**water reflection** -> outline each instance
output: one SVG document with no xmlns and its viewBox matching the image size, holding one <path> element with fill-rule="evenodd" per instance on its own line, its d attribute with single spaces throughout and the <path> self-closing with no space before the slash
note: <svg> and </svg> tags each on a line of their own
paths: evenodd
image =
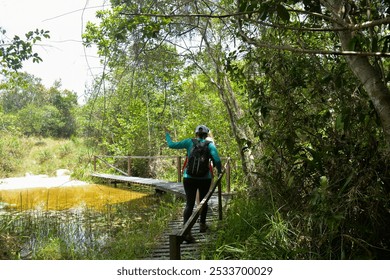
<svg viewBox="0 0 390 280">
<path fill-rule="evenodd" d="M 80 208 L 87 208 L 97 210 L 103 210 L 108 205 L 117 204 L 141 198 L 147 196 L 147 194 L 133 191 L 127 189 L 115 188 L 102 185 L 93 184 L 92 185 L 65 187 L 41 188 L 10 190 L 0 190 L 0 208 L 5 208 L 19 211 L 32 210 L 55 210 L 59 211 L 64 210 Z"/>
</svg>

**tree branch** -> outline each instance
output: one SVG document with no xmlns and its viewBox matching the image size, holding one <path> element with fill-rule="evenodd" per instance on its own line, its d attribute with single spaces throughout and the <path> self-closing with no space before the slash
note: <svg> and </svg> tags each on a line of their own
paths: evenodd
<svg viewBox="0 0 390 280">
<path fill-rule="evenodd" d="M 289 30 L 303 31 L 312 32 L 329 32 L 350 31 L 354 31 L 366 29 L 381 25 L 388 24 L 390 24 L 390 17 L 388 17 L 378 20 L 365 22 L 360 24 L 352 24 L 344 25 L 344 27 L 339 27 L 319 28 L 297 27 L 295 27 L 283 24 L 279 24 L 271 23 L 263 21 L 252 20 L 253 22 L 257 24 L 274 28 L 279 28 Z"/>
<path fill-rule="evenodd" d="M 390 16 L 380 19 L 366 22 L 359 24 L 347 24 L 346 22 L 336 21 L 336 23 L 344 27 L 336 28 L 301 28 L 291 27 L 291 26 L 272 23 L 268 23 L 263 21 L 255 21 L 256 23 L 276 28 L 291 29 L 301 30 L 306 31 L 316 31 L 314 32 L 323 31 L 342 31 L 349 30 L 353 31 L 366 29 L 386 24 L 390 24 Z M 142 16 L 162 18 L 180 18 L 189 17 L 208 18 L 221 19 L 233 17 L 238 17 L 248 15 L 256 14 L 261 11 L 252 11 L 250 12 L 241 12 L 225 14 L 218 15 L 216 14 L 164 14 L 142 13 L 134 13 L 120 12 L 120 14 L 128 16 Z M 291 11 L 303 14 L 306 14 L 322 18 L 329 21 L 335 22 L 335 20 L 327 16 L 321 14 L 315 13 L 299 10 L 289 10 Z"/>
<path fill-rule="evenodd" d="M 325 20 L 334 22 L 343 27 L 329 28 L 300 28 L 287 25 L 270 23 L 262 21 L 253 21 L 257 24 L 277 28 L 315 32 L 330 32 L 347 31 L 345 30 L 353 31 L 365 29 L 386 24 L 390 24 L 390 17 L 386 17 L 381 19 L 366 22 L 359 24 L 348 24 L 345 22 L 340 22 L 325 15 L 299 10 L 290 10 L 290 11 L 323 18 Z M 244 40 L 248 43 L 264 48 L 288 51 L 302 53 L 326 55 L 349 56 L 363 56 L 386 57 L 390 57 L 390 52 L 370 52 L 348 51 L 340 51 L 300 49 L 289 46 L 276 46 L 250 38 L 240 29 L 240 34 Z M 218 14 L 204 14 L 200 13 L 194 14 L 164 14 L 142 13 L 133 13 L 121 12 L 121 14 L 128 16 L 139 16 L 173 18 L 185 18 L 191 17 L 215 19 L 221 19 L 233 17 L 239 17 L 259 13 L 259 11 L 252 11 L 248 12 L 240 12 L 216 15 Z"/>
<path fill-rule="evenodd" d="M 292 52 L 301 53 L 313 54 L 326 55 L 349 56 L 367 56 L 386 57 L 390 57 L 390 53 L 386 52 L 368 52 L 346 51 L 331 51 L 325 50 L 305 49 L 301 49 L 295 48 L 288 46 L 281 46 L 273 45 L 266 43 L 250 38 L 240 29 L 239 33 L 245 42 L 256 46 L 262 48 L 273 49 Z"/>
</svg>

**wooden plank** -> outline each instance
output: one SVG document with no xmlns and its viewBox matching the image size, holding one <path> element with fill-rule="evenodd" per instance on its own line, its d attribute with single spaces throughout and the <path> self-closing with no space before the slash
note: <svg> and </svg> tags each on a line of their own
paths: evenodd
<svg viewBox="0 0 390 280">
<path fill-rule="evenodd" d="M 216 237 L 216 231 L 210 230 L 205 233 L 199 233 L 199 225 L 197 222 L 192 229 L 192 233 L 197 242 L 193 243 L 182 243 L 180 247 L 180 259 L 185 260 L 199 260 L 201 257 L 201 247 L 206 246 L 210 242 Z M 144 259 L 151 260 L 169 260 L 171 257 L 170 249 L 171 251 L 169 239 L 171 234 L 174 233 L 183 226 L 182 218 L 181 216 L 177 219 L 169 222 L 168 226 L 164 233 L 157 238 L 156 246 L 150 250 L 148 256 Z M 207 222 L 210 224 L 217 221 L 217 211 L 215 210 L 209 213 L 207 217 Z"/>
<path fill-rule="evenodd" d="M 149 186 L 155 187 L 157 189 L 166 192 L 168 192 L 185 197 L 185 194 L 183 184 L 180 182 L 170 182 L 157 179 L 146 178 L 127 176 L 110 174 L 96 173 L 92 173 L 91 176 L 94 177 L 112 181 L 115 182 L 122 182 L 131 183 Z"/>
</svg>

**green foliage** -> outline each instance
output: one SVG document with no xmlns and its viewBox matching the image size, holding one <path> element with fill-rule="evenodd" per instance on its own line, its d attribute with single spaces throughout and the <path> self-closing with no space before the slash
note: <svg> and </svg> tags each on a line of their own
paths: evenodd
<svg viewBox="0 0 390 280">
<path fill-rule="evenodd" d="M 84 112 L 88 113 L 83 118 L 84 134 L 99 137 L 99 145 L 111 155 L 150 155 L 162 153 L 162 148 L 165 144 L 164 127 L 170 129 L 177 138 L 193 137 L 195 126 L 201 123 L 205 123 L 211 128 L 217 143 L 223 144 L 227 138 L 231 144 L 232 139 L 228 136 L 229 124 L 226 120 L 226 112 L 219 99 L 216 92 L 202 75 L 192 75 L 191 71 L 186 72 L 179 68 L 183 65 L 172 48 L 163 45 L 159 49 L 134 57 L 130 54 L 122 53 L 123 59 L 119 59 L 116 65 L 112 65 L 114 74 L 109 77 L 113 86 L 108 92 L 95 92 L 97 97 L 92 97 L 86 105 Z M 138 68 L 129 73 L 125 71 L 127 64 L 125 57 L 136 60 Z M 235 148 L 231 148 L 226 154 Z M 168 151 L 171 155 L 173 150 Z M 226 149 L 221 152 L 225 153 Z"/>
<path fill-rule="evenodd" d="M 58 136 L 61 134 L 61 130 L 65 128 L 65 124 L 61 122 L 61 115 L 57 108 L 51 105 L 41 106 L 30 104 L 18 112 L 18 122 L 21 129 L 26 135 L 38 135 L 44 137 L 54 136 Z"/>
<path fill-rule="evenodd" d="M 22 158 L 25 153 L 29 150 L 30 146 L 20 141 L 20 134 L 12 134 L 0 133 L 0 159 L 1 157 L 0 166 L 0 178 L 17 171 L 20 164 L 22 164 Z"/>
<path fill-rule="evenodd" d="M 206 258 L 211 259 L 277 259 L 295 259 L 302 258 L 301 249 L 298 243 L 300 236 L 294 231 L 289 219 L 284 219 L 282 214 L 276 209 L 270 200 L 266 201 L 260 198 L 247 199 L 245 193 L 241 193 L 230 204 L 226 214 L 226 217 L 219 227 L 217 240 L 215 244 L 216 247 L 214 251 L 206 252 Z"/>
<path fill-rule="evenodd" d="M 74 139 L 72 140 L 59 140 L 48 138 L 44 138 L 26 137 L 20 134 L 0 133 L 0 155 L 2 160 L 0 162 L 0 178 L 23 176 L 27 173 L 38 174 L 47 174 L 54 177 L 56 169 L 68 169 L 73 173 L 76 178 L 88 180 L 83 175 L 93 168 L 89 164 L 91 160 L 90 155 L 92 153 L 83 140 Z"/>
<path fill-rule="evenodd" d="M 6 30 L 0 27 L 0 69 L 3 74 L 8 74 L 10 70 L 16 71 L 22 69 L 22 63 L 27 60 L 32 59 L 32 61 L 37 63 L 42 61 L 38 54 L 39 53 L 34 53 L 32 48 L 34 44 L 42 40 L 42 38 L 50 38 L 48 31 L 35 29 L 35 31 L 30 31 L 25 34 L 25 40 L 16 35 L 14 37 L 10 42 L 6 36 Z"/>
<path fill-rule="evenodd" d="M 35 257 L 36 259 L 45 260 L 58 260 L 62 259 L 61 246 L 62 241 L 58 238 L 48 238 L 48 240 L 46 244 L 44 244 L 42 248 L 38 248 L 35 253 Z"/>
<path fill-rule="evenodd" d="M 65 158 L 72 153 L 72 147 L 71 145 L 67 143 L 68 144 L 61 145 L 60 149 L 59 150 L 59 157 L 61 158 Z"/>
<path fill-rule="evenodd" d="M 56 82 L 50 89 L 46 89 L 41 83 L 40 79 L 26 73 L 22 73 L 12 78 L 6 80 L 3 84 L 0 100 L 2 106 L 1 121 L 3 130 L 16 130 L 21 132 L 26 135 L 46 137 L 59 137 L 66 138 L 70 137 L 76 133 L 75 109 L 77 105 L 77 98 L 76 94 L 67 90 L 60 90 L 60 83 Z"/>
<path fill-rule="evenodd" d="M 259 218 L 259 226 L 253 226 L 260 234 L 240 237 L 241 243 L 245 242 L 244 254 L 249 254 L 252 246 L 262 246 L 262 248 L 277 248 L 277 254 L 268 253 L 267 258 L 342 259 L 379 258 L 387 258 L 390 244 L 386 241 L 388 237 L 389 227 L 385 221 L 389 218 L 388 211 L 388 172 L 387 167 L 388 156 L 383 149 L 383 137 L 377 116 L 363 89 L 355 86 L 353 77 L 347 69 L 345 62 L 336 58 L 328 59 L 302 55 L 274 54 L 272 60 L 258 60 L 253 57 L 272 57 L 271 53 L 260 51 L 249 53 L 245 65 L 232 66 L 232 77 L 249 77 L 244 85 L 251 99 L 252 113 L 256 117 L 259 128 L 256 132 L 261 142 L 263 154 L 257 161 L 258 171 L 263 184 L 259 196 L 263 201 L 272 196 L 277 211 L 273 208 L 263 212 L 269 217 L 278 217 L 265 222 Z M 265 237 L 273 234 L 277 224 L 277 246 L 263 242 Z M 251 74 L 252 69 L 261 69 L 270 75 L 260 78 Z M 282 250 L 281 244 L 288 244 Z"/>
</svg>

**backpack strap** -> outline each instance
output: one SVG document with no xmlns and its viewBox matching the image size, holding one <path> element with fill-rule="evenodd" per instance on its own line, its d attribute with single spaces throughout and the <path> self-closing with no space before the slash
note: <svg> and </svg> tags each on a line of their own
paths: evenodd
<svg viewBox="0 0 390 280">
<path fill-rule="evenodd" d="M 202 143 L 196 138 L 193 138 L 191 139 L 194 145 L 199 144 L 197 143 Z M 206 145 L 207 146 L 212 142 L 208 140 L 204 140 L 206 141 L 204 142 Z"/>
</svg>

